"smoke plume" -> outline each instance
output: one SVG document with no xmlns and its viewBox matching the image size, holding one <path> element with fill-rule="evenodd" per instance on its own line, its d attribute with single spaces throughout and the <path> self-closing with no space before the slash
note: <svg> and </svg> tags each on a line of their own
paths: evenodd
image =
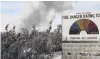
<svg viewBox="0 0 100 59">
<path fill-rule="evenodd" d="M 43 23 L 45 23 L 49 20 L 46 19 L 48 19 L 48 15 L 51 10 L 53 10 L 57 13 L 59 13 L 69 9 L 72 9 L 72 3 L 74 2 L 67 2 L 63 1 L 62 3 L 62 1 L 56 2 L 57 1 L 53 2 L 55 1 L 51 2 L 53 1 L 46 2 L 48 1 L 41 2 L 43 1 L 39 2 L 39 7 L 38 7 L 34 10 L 31 12 L 32 13 L 28 15 L 25 20 L 24 19 L 21 25 L 21 27 L 26 28 L 29 30 L 31 29 L 34 24 L 38 27 L 39 26 Z M 54 16 L 52 16 L 51 21 L 53 17 L 54 19 L 55 14 Z"/>
</svg>

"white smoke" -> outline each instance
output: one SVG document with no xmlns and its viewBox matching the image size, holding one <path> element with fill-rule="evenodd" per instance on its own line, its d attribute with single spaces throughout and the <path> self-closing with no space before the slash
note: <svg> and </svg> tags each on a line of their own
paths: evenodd
<svg viewBox="0 0 100 59">
<path fill-rule="evenodd" d="M 55 13 L 59 13 L 64 11 L 67 10 L 72 9 L 72 4 L 73 2 L 57 1 L 59 2 L 54 1 L 56 2 L 52 1 L 47 1 L 49 2 L 45 1 L 43 2 L 39 2 L 38 7 L 34 8 L 33 6 L 33 11 L 27 16 L 25 20 L 24 19 L 21 25 L 22 28 L 26 28 L 26 29 L 30 30 L 34 24 L 38 27 L 42 25 L 41 24 L 49 22 L 48 21 L 48 16 L 53 9 L 54 11 L 53 10 L 54 13 L 51 17 L 49 20 L 51 19 L 52 20 L 53 20 L 55 16 Z M 35 3 L 33 2 L 32 2 L 33 4 Z"/>
</svg>

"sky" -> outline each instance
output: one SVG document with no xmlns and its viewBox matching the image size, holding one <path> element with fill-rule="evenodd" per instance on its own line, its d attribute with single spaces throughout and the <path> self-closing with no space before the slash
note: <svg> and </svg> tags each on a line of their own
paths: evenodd
<svg viewBox="0 0 100 59">
<path fill-rule="evenodd" d="M 38 13 L 42 15 L 39 15 L 45 17 L 45 15 L 47 20 L 42 21 L 41 24 L 42 25 L 38 25 L 38 29 L 39 27 L 41 31 L 42 30 L 48 28 L 49 24 L 48 24 L 53 17 L 53 22 L 52 27 L 53 29 L 57 28 L 57 25 L 60 24 L 61 24 L 61 13 L 64 12 L 73 11 L 78 12 L 93 11 L 98 11 L 100 10 L 99 5 L 100 7 L 100 2 L 97 1 L 97 2 L 92 1 L 94 2 L 84 2 L 86 1 L 82 2 L 77 2 L 72 4 L 72 7 L 74 8 L 67 10 L 61 11 L 54 9 L 49 10 L 41 8 L 39 9 L 38 9 L 40 4 L 39 2 L 22 2 L 18 1 L 20 2 L 16 1 L 18 2 L 0 2 L 0 4 L 1 12 L 0 10 L 1 15 L 0 13 L 1 19 L 0 18 L 1 22 L 1 27 L 0 31 L 5 31 L 5 27 L 8 23 L 9 25 L 9 30 L 14 26 L 16 26 L 16 31 L 18 32 L 20 29 L 21 28 L 23 27 L 23 24 L 26 25 L 27 29 L 28 28 L 27 24 L 24 24 L 28 22 L 27 21 L 23 22 L 25 21 L 23 20 L 27 20 L 29 15 L 32 14 L 32 15 L 36 13 L 31 12 L 34 10 L 35 12 L 35 10 L 39 10 L 40 12 Z M 49 9 L 47 5 L 46 7 L 43 8 L 47 8 Z M 45 10 L 47 11 L 45 13 L 44 9 Z M 57 5 L 56 7 L 59 9 Z M 40 19 L 44 19 L 46 18 L 42 18 Z M 44 4 L 46 5 L 45 2 Z M 51 5 L 50 8 L 52 7 Z M 38 15 L 37 13 L 36 15 Z M 42 10 L 42 13 L 41 11 Z M 30 23 L 31 25 L 31 22 Z"/>
</svg>

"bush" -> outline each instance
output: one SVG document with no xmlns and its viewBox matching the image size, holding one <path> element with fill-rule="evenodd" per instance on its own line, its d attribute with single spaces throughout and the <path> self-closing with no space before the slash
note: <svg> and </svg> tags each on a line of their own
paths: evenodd
<svg viewBox="0 0 100 59">
<path fill-rule="evenodd" d="M 54 32 L 50 32 L 51 28 L 51 27 L 44 32 L 40 32 L 33 27 L 32 33 L 29 34 L 28 32 L 26 28 L 25 31 L 23 30 L 22 32 L 24 33 L 16 33 L 14 29 L 15 29 L 15 28 L 9 31 L 3 32 L 1 34 L 1 59 L 46 59 L 50 58 L 49 59 L 53 56 L 52 53 L 53 52 L 57 51 L 61 51 L 61 28 L 58 27 L 57 29 L 54 29 L 58 31 Z M 25 33 L 26 31 L 27 31 L 27 33 Z M 7 28 L 6 29 L 7 31 Z"/>
</svg>

